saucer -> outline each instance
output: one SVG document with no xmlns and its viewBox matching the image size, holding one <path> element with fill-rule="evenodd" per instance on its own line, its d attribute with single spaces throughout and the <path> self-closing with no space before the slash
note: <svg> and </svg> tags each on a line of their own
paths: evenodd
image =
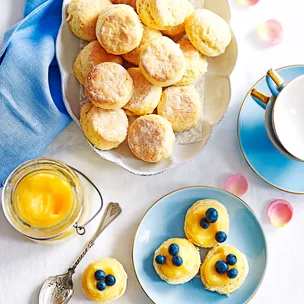
<svg viewBox="0 0 304 304">
<path fill-rule="evenodd" d="M 273 145 L 267 135 L 264 120 L 265 110 L 260 107 L 250 96 L 250 89 L 244 100 L 239 113 L 237 129 L 239 142 L 240 147 L 246 161 L 255 174 L 267 183 L 272 186 L 283 191 L 298 194 L 304 194 L 304 162 L 295 161 L 281 154 Z M 287 82 L 298 76 L 304 74 L 304 65 L 296 65 L 282 68 L 278 70 L 280 74 Z M 264 75 L 253 87 L 265 93 L 269 92 L 266 82 L 266 77 Z"/>
<path fill-rule="evenodd" d="M 239 198 L 230 193 L 220 189 L 202 186 L 196 186 L 179 189 L 168 194 L 156 202 L 147 212 L 139 224 L 134 240 L 133 251 L 133 262 L 135 273 L 142 288 L 151 301 L 157 304 L 163 303 L 188 304 L 202 303 L 239 304 L 248 303 L 250 299 L 254 296 L 262 281 L 266 269 L 267 259 L 267 250 L 265 237 L 262 229 L 258 221 L 253 212 L 248 205 Z M 233 293 L 229 297 L 208 291 L 204 287 L 198 275 L 187 283 L 180 285 L 171 285 L 160 279 L 153 267 L 153 261 L 154 251 L 160 246 L 163 241 L 173 237 L 185 237 L 184 230 L 184 222 L 186 213 L 193 203 L 200 199 L 208 199 L 206 198 L 218 200 L 227 208 L 230 219 L 230 227 L 227 241 L 223 244 L 229 244 L 234 246 L 244 253 L 247 257 L 249 265 L 249 273 L 242 287 Z M 201 255 L 203 259 L 208 250 L 201 248 Z"/>
</svg>

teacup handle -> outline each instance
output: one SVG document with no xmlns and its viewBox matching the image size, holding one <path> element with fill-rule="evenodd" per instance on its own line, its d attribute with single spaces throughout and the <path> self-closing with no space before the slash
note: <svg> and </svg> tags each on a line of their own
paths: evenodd
<svg viewBox="0 0 304 304">
<path fill-rule="evenodd" d="M 266 109 L 267 104 L 270 99 L 270 97 L 262 92 L 255 88 L 253 88 L 250 93 L 251 96 L 257 103 L 259 105 L 264 109 Z"/>
<path fill-rule="evenodd" d="M 279 93 L 285 86 L 285 82 L 283 78 L 279 75 L 279 73 L 272 69 L 271 69 L 267 71 L 266 80 L 268 86 L 273 96 L 276 97 Z"/>
</svg>

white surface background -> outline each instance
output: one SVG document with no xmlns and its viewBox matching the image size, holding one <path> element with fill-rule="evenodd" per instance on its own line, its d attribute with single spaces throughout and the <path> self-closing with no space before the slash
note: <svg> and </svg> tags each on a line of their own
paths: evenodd
<svg viewBox="0 0 304 304">
<path fill-rule="evenodd" d="M 242 8 L 235 1 L 231 0 L 232 12 L 232 26 L 239 44 L 239 57 L 237 65 L 232 75 L 232 100 L 226 117 L 216 129 L 208 145 L 196 159 L 162 174 L 152 177 L 135 176 L 112 164 L 101 159 L 88 147 L 82 134 L 75 124 L 71 124 L 49 147 L 44 155 L 62 160 L 84 172 L 96 182 L 103 194 L 105 201 L 117 201 L 123 206 L 123 216 L 108 228 L 81 264 L 74 278 L 76 291 L 72 303 L 89 303 L 80 290 L 80 276 L 87 264 L 93 260 L 108 256 L 117 258 L 123 263 L 129 276 L 127 293 L 115 303 L 119 304 L 147 304 L 151 303 L 142 291 L 136 281 L 131 262 L 132 242 L 137 224 L 149 206 L 161 196 L 177 188 L 189 185 L 206 185 L 223 187 L 228 176 L 233 173 L 243 173 L 248 179 L 250 187 L 244 199 L 255 211 L 264 229 L 268 241 L 269 257 L 268 269 L 263 284 L 251 302 L 267 304 L 290 303 L 304 303 L 303 278 L 304 267 L 303 256 L 304 244 L 303 240 L 304 222 L 304 197 L 285 193 L 270 187 L 257 178 L 244 161 L 237 143 L 236 122 L 239 107 L 245 94 L 255 81 L 269 69 L 294 64 L 304 63 L 304 38 L 303 34 L 304 22 L 304 0 L 262 0 L 258 5 L 248 8 Z M 12 229 L 0 210 L 0 303 L 9 304 L 37 303 L 38 292 L 43 281 L 50 275 L 64 272 L 73 261 L 91 235 L 90 230 L 85 237 L 77 237 L 65 244 L 56 246 L 40 245 L 28 241 Z M 279 198 L 290 200 L 294 208 L 294 218 L 288 226 L 282 229 L 274 228 L 269 224 L 266 213 L 267 206 L 272 200 Z M 281 21 L 285 30 L 285 39 L 283 43 L 273 47 L 265 46 L 256 39 L 256 28 L 262 21 L 275 17 Z M 22 18 L 24 0 L 1 0 L 0 39 L 7 28 Z"/>
</svg>

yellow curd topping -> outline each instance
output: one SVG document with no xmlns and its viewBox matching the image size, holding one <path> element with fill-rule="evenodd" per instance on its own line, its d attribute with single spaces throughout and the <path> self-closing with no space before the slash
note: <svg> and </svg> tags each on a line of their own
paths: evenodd
<svg viewBox="0 0 304 304">
<path fill-rule="evenodd" d="M 54 226 L 66 217 L 73 207 L 73 196 L 72 189 L 68 182 L 62 178 L 54 174 L 46 172 L 33 172 L 22 179 L 17 186 L 14 196 L 14 205 L 17 213 L 22 220 L 32 227 L 43 227 Z"/>
<path fill-rule="evenodd" d="M 224 246 L 219 246 L 212 256 L 203 263 L 201 270 L 201 274 L 204 276 L 209 288 L 216 287 L 220 287 L 225 286 L 231 284 L 232 280 L 228 278 L 227 274 L 221 274 L 217 273 L 215 269 L 215 265 L 217 261 L 221 260 L 225 261 L 228 254 L 234 254 L 237 259 L 237 263 L 231 267 L 229 264 L 229 270 L 232 268 L 236 268 L 238 271 L 238 276 L 241 277 L 245 268 L 243 256 L 235 247 L 226 245 L 222 245 Z"/>
<path fill-rule="evenodd" d="M 162 244 L 162 245 L 159 249 L 156 254 L 164 255 L 166 258 L 166 263 L 162 265 L 157 265 L 160 270 L 166 277 L 174 279 L 179 279 L 183 278 L 189 274 L 189 273 L 195 265 L 194 261 L 196 260 L 197 251 L 195 247 L 191 246 L 193 244 L 189 244 L 187 240 L 178 238 L 169 240 L 171 242 L 166 242 Z M 179 246 L 179 251 L 178 255 L 183 259 L 183 264 L 179 267 L 174 266 L 172 263 L 172 257 L 168 251 L 169 247 L 173 242 Z"/>
<path fill-rule="evenodd" d="M 122 296 L 126 289 L 127 279 L 127 275 L 121 263 L 120 263 L 115 259 L 109 258 L 105 258 L 105 259 L 92 263 L 88 266 L 83 274 L 82 279 L 82 288 L 87 297 L 93 301 L 102 303 L 114 300 Z M 112 286 L 107 286 L 105 290 L 102 291 L 98 290 L 96 286 L 98 282 L 95 278 L 94 274 L 98 270 L 103 270 L 107 275 L 111 274 L 116 278 L 116 283 Z"/>
<path fill-rule="evenodd" d="M 222 231 L 228 234 L 229 228 L 229 219 L 228 214 L 226 209 L 223 205 L 216 201 L 212 200 L 203 200 L 197 202 L 188 210 L 185 222 L 185 231 L 188 239 L 195 244 L 199 246 L 206 247 L 211 247 L 216 246 L 215 235 L 218 231 Z M 201 219 L 205 217 L 206 211 L 210 208 L 215 208 L 218 213 L 218 220 L 214 223 L 210 224 L 209 229 L 203 229 L 200 224 Z"/>
</svg>

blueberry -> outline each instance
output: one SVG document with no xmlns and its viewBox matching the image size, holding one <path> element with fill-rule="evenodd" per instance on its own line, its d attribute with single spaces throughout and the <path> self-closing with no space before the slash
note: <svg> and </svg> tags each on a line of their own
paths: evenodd
<svg viewBox="0 0 304 304">
<path fill-rule="evenodd" d="M 203 217 L 200 221 L 200 226 L 204 229 L 208 229 L 210 225 L 208 221 L 204 218 Z"/>
<path fill-rule="evenodd" d="M 106 283 L 102 281 L 99 281 L 96 286 L 98 290 L 102 291 L 106 289 Z"/>
<path fill-rule="evenodd" d="M 226 233 L 222 231 L 218 231 L 215 235 L 215 238 L 218 243 L 222 243 L 226 241 L 227 237 L 227 234 Z"/>
<path fill-rule="evenodd" d="M 157 255 L 155 258 L 155 262 L 160 265 L 165 264 L 166 260 L 166 257 L 162 255 Z"/>
<path fill-rule="evenodd" d="M 233 279 L 237 277 L 238 275 L 238 270 L 235 268 L 230 269 L 227 273 L 227 276 L 231 279 Z"/>
<path fill-rule="evenodd" d="M 222 274 L 227 273 L 228 269 L 228 264 L 224 261 L 222 260 L 220 260 L 216 262 L 215 267 L 217 273 Z"/>
<path fill-rule="evenodd" d="M 94 274 L 94 276 L 97 281 L 101 281 L 102 280 L 106 277 L 106 273 L 102 270 L 97 270 Z"/>
<path fill-rule="evenodd" d="M 218 219 L 218 213 L 216 209 L 214 208 L 209 208 L 206 212 L 205 216 L 206 220 L 210 223 L 215 223 Z"/>
<path fill-rule="evenodd" d="M 174 266 L 179 267 L 183 264 L 183 261 L 181 257 L 176 255 L 177 256 L 173 256 L 172 258 L 172 262 Z"/>
<path fill-rule="evenodd" d="M 231 254 L 228 254 L 226 257 L 226 262 L 230 265 L 235 265 L 237 263 L 237 259 L 235 255 Z"/>
<path fill-rule="evenodd" d="M 107 286 L 111 286 L 115 285 L 116 281 L 115 277 L 112 275 L 110 274 L 106 276 L 105 279 L 105 283 Z"/>
<path fill-rule="evenodd" d="M 177 244 L 173 243 L 169 246 L 168 250 L 170 255 L 172 256 L 176 256 L 179 252 L 179 246 Z"/>
</svg>

